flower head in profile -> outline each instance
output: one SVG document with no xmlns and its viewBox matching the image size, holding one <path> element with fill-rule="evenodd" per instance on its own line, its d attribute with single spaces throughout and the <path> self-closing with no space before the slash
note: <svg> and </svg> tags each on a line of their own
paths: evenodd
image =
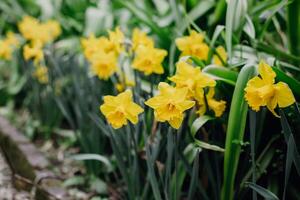
<svg viewBox="0 0 300 200">
<path fill-rule="evenodd" d="M 121 28 L 117 27 L 116 26 L 115 31 L 108 31 L 109 37 L 109 43 L 107 48 L 112 51 L 114 51 L 117 55 L 121 53 L 123 51 L 124 47 L 124 42 L 125 38 L 124 33 L 119 29 Z"/>
<path fill-rule="evenodd" d="M 197 112 L 199 115 L 203 115 L 206 113 L 207 109 L 209 109 L 213 111 L 214 112 L 216 117 L 220 117 L 222 115 L 226 108 L 226 102 L 222 100 L 219 101 L 214 98 L 215 94 L 215 88 L 211 87 L 210 87 L 208 92 L 209 93 L 205 94 L 203 89 L 198 92 L 197 91 L 196 97 L 199 108 Z M 208 106 L 208 108 L 206 107 Z"/>
<path fill-rule="evenodd" d="M 114 74 L 117 70 L 117 58 L 114 52 L 106 53 L 103 51 L 96 51 L 98 52 L 94 53 L 92 58 L 91 59 L 91 72 L 96 75 L 101 79 L 107 79 Z"/>
<path fill-rule="evenodd" d="M 256 111 L 259 111 L 261 106 L 266 106 L 275 116 L 279 117 L 275 112 L 276 107 L 282 108 L 287 107 L 291 105 L 295 102 L 295 99 L 292 92 L 287 84 L 283 82 L 279 82 L 275 85 L 275 79 L 276 75 L 270 66 L 263 61 L 259 63 L 258 71 L 260 76 L 261 77 L 257 76 L 249 80 L 245 89 L 245 98 L 251 108 Z"/>
<path fill-rule="evenodd" d="M 150 47 L 154 47 L 154 42 L 152 38 L 148 37 L 146 33 L 136 28 L 133 30 L 132 41 L 132 50 L 134 51 L 141 45 Z"/>
<path fill-rule="evenodd" d="M 188 90 L 188 96 L 190 97 L 194 97 L 195 95 L 196 90 L 200 90 L 206 87 L 213 87 L 216 85 L 216 81 L 207 75 L 201 72 L 201 69 L 198 67 L 194 67 L 186 62 L 182 61 L 179 61 L 176 65 L 176 74 L 168 79 L 170 80 L 176 84 L 176 87 L 181 88 L 187 88 Z"/>
<path fill-rule="evenodd" d="M 25 60 L 28 60 L 33 59 L 35 64 L 36 64 L 43 60 L 44 57 L 41 43 L 37 42 L 35 42 L 30 45 L 26 44 L 23 49 L 23 55 Z"/>
<path fill-rule="evenodd" d="M 224 65 L 223 62 L 226 63 L 227 59 L 227 53 L 225 49 L 223 48 L 225 47 L 219 46 L 216 49 L 216 53 L 219 55 L 214 55 L 213 58 L 213 63 L 217 65 L 222 66 Z"/>
<path fill-rule="evenodd" d="M 196 58 L 203 60 L 207 60 L 208 57 L 209 47 L 204 41 L 204 34 L 200 33 L 197 33 L 197 32 L 193 30 L 191 32 L 189 36 L 186 36 L 179 38 L 176 39 L 176 45 L 181 52 L 181 56 L 186 56 L 186 55 L 198 57 Z"/>
<path fill-rule="evenodd" d="M 153 73 L 159 74 L 163 74 L 164 70 L 162 64 L 163 61 L 167 54 L 167 51 L 148 46 L 150 47 L 140 45 L 136 51 L 136 54 L 133 63 L 133 68 L 139 71 L 144 72 L 145 75 L 149 75 Z"/>
<path fill-rule="evenodd" d="M 45 66 L 38 66 L 36 67 L 35 68 L 35 72 L 34 70 L 33 76 L 42 84 L 47 84 L 49 82 L 48 75 L 48 68 Z"/>
<path fill-rule="evenodd" d="M 145 102 L 146 105 L 154 109 L 154 111 L 155 119 L 160 122 L 164 122 L 167 121 L 173 128 L 177 129 L 181 126 L 184 116 L 184 112 L 194 106 L 195 102 L 190 100 L 187 100 L 188 89 L 186 88 L 176 88 L 169 85 L 167 83 L 161 82 L 158 86 L 159 91 L 158 95 L 149 99 Z"/>
<path fill-rule="evenodd" d="M 133 102 L 132 97 L 132 92 L 129 90 L 124 91 L 126 92 L 121 93 L 116 96 L 104 96 L 104 103 L 100 106 L 100 110 L 114 129 L 116 129 L 120 128 L 128 123 L 128 120 L 135 125 L 138 121 L 138 115 L 143 112 L 143 109 L 137 104 Z"/>
</svg>

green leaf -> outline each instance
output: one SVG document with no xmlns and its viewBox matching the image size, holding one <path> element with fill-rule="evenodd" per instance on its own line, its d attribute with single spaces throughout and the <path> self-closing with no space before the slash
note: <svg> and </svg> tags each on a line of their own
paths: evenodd
<svg viewBox="0 0 300 200">
<path fill-rule="evenodd" d="M 184 163 L 181 159 L 178 163 L 177 170 L 177 174 L 174 172 L 171 179 L 171 184 L 172 198 L 170 199 L 180 199 L 180 193 L 182 189 L 184 181 L 185 178 L 187 174 L 187 170 L 185 168 Z M 187 146 L 184 151 L 184 157 L 188 160 L 186 161 L 190 164 L 194 161 L 197 154 L 198 149 L 196 148 L 191 144 Z M 176 187 L 177 184 L 177 189 Z"/>
<path fill-rule="evenodd" d="M 244 98 L 244 89 L 249 79 L 253 78 L 255 71 L 255 67 L 250 65 L 243 67 L 239 74 L 234 91 L 230 108 L 228 126 L 226 136 L 225 150 L 224 161 L 224 179 L 222 191 L 222 199 L 225 200 L 229 199 L 233 199 L 234 182 L 235 178 L 240 154 L 241 146 L 237 143 L 233 141 L 242 141 L 243 139 L 246 122 L 247 116 L 248 106 Z"/>
<path fill-rule="evenodd" d="M 192 124 L 191 129 L 191 133 L 194 138 L 196 134 L 201 127 L 208 121 L 214 119 L 213 117 L 206 115 L 202 115 L 204 116 L 201 116 L 196 119 L 195 120 Z"/>
<path fill-rule="evenodd" d="M 69 158 L 76 160 L 81 160 L 79 161 L 86 160 L 96 160 L 106 165 L 108 169 L 112 169 L 112 166 L 108 158 L 107 157 L 96 154 L 75 154 L 77 155 L 73 155 Z"/>
<path fill-rule="evenodd" d="M 212 145 L 208 143 L 201 141 L 197 139 L 195 139 L 195 145 L 201 148 L 202 148 L 214 151 L 222 152 L 226 151 L 224 149 L 216 145 Z"/>
<path fill-rule="evenodd" d="M 71 177 L 67 179 L 63 182 L 63 186 L 66 187 L 75 186 L 84 185 L 85 181 L 85 180 L 84 176 L 74 176 L 72 177 Z"/>
<path fill-rule="evenodd" d="M 251 38 L 254 39 L 256 34 L 255 32 L 255 28 L 253 23 L 249 16 L 250 15 L 246 15 L 246 22 L 243 29 L 246 34 Z"/>
<path fill-rule="evenodd" d="M 288 39 L 290 52 L 295 55 L 300 55 L 300 1 L 298 0 L 293 0 L 287 7 L 287 17 L 288 35 Z"/>
<path fill-rule="evenodd" d="M 241 24 L 245 17 L 245 13 L 247 9 L 247 1 L 243 0 L 229 0 L 228 3 L 226 15 L 226 25 L 225 23 L 226 31 L 226 47 L 228 54 L 229 59 L 231 59 L 232 55 L 232 41 L 234 32 L 241 26 Z"/>
<path fill-rule="evenodd" d="M 199 1 L 199 3 L 189 12 L 187 17 L 188 17 L 190 21 L 194 21 L 201 17 L 202 16 L 209 10 L 214 6 L 215 2 L 211 0 L 207 0 L 203 1 Z"/>
<path fill-rule="evenodd" d="M 248 185 L 248 187 L 252 188 L 254 190 L 263 197 L 268 200 L 279 200 L 279 198 L 274 194 L 270 191 L 260 186 L 253 183 L 247 183 Z"/>
<path fill-rule="evenodd" d="M 238 75 L 238 73 L 227 68 L 214 65 L 209 65 L 203 69 L 203 73 L 204 72 L 210 75 L 217 80 L 219 80 L 227 83 L 231 85 L 235 86 Z"/>
</svg>

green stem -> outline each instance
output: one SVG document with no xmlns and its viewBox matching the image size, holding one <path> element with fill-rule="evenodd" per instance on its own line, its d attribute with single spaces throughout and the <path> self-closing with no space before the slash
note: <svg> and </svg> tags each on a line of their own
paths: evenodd
<svg viewBox="0 0 300 200">
<path fill-rule="evenodd" d="M 291 54 L 299 56 L 300 54 L 300 0 L 293 0 L 287 7 L 287 20 L 288 32 L 289 48 Z"/>
</svg>

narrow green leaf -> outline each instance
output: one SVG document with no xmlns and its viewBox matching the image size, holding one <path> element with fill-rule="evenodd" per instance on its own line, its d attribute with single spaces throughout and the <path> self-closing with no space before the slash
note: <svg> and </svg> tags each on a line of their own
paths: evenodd
<svg viewBox="0 0 300 200">
<path fill-rule="evenodd" d="M 177 200 L 175 199 L 180 199 L 180 193 L 182 189 L 184 181 L 185 178 L 187 174 L 187 170 L 185 168 L 184 164 L 182 160 L 181 159 L 178 163 L 177 170 L 177 174 L 174 172 L 171 179 L 171 183 L 172 199 Z M 186 157 L 188 163 L 190 164 L 194 161 L 197 154 L 198 149 L 193 146 L 193 144 L 190 144 L 185 148 L 184 153 L 183 152 L 185 159 Z M 176 186 L 177 184 L 177 188 Z"/>
<path fill-rule="evenodd" d="M 249 116 L 250 126 L 250 137 L 251 153 L 252 171 L 252 183 L 256 184 L 256 173 L 255 150 L 255 143 L 256 125 L 256 112 L 251 110 L 249 112 L 250 118 Z M 257 194 L 254 189 L 252 195 L 253 196 L 253 200 L 257 200 Z"/>
<path fill-rule="evenodd" d="M 205 115 L 198 117 L 192 124 L 191 129 L 191 133 L 194 138 L 196 134 L 201 127 L 208 121 L 214 119 L 213 117 L 206 115 Z"/>
<path fill-rule="evenodd" d="M 281 125 L 283 130 L 284 136 L 286 143 L 291 142 L 293 146 L 295 146 L 293 154 L 293 159 L 298 175 L 300 175 L 300 156 L 297 148 L 296 145 L 292 132 L 292 131 L 290 127 L 286 117 L 282 109 L 279 110 L 279 111 L 281 118 L 280 117 L 281 123 Z M 291 137 L 292 135 L 292 138 L 289 137 Z M 289 141 L 290 140 L 292 141 Z"/>
<path fill-rule="evenodd" d="M 226 47 L 228 54 L 229 59 L 231 59 L 232 55 L 233 36 L 234 32 L 235 31 L 240 27 L 245 17 L 245 13 L 247 9 L 247 1 L 243 0 L 229 0 L 228 2 L 226 14 L 226 25 L 225 23 L 226 31 Z"/>
<path fill-rule="evenodd" d="M 291 53 L 295 55 L 300 55 L 300 1 L 298 0 L 293 0 L 287 7 L 287 18 L 288 34 L 289 48 Z"/>
<path fill-rule="evenodd" d="M 195 139 L 195 145 L 201 148 L 202 148 L 214 151 L 222 152 L 226 151 L 224 149 L 216 145 L 212 145 L 208 143 L 201 141 L 197 139 Z"/>
<path fill-rule="evenodd" d="M 293 161 L 295 148 L 295 144 L 293 140 L 293 136 L 294 135 L 290 134 L 287 145 L 287 152 L 285 170 L 284 188 L 283 196 L 283 200 L 286 198 L 286 191 L 288 182 L 290 175 L 292 165 Z"/>
<path fill-rule="evenodd" d="M 247 116 L 248 106 L 244 98 L 244 89 L 249 79 L 253 77 L 255 72 L 255 67 L 250 65 L 243 67 L 239 74 L 236 84 L 230 108 L 228 126 L 226 136 L 225 150 L 224 161 L 224 179 L 222 191 L 222 199 L 224 200 L 233 199 L 234 186 L 234 182 L 235 178 L 240 155 L 241 147 L 238 143 L 233 141 L 242 141 L 243 139 L 246 122 Z"/>
<path fill-rule="evenodd" d="M 209 20 L 209 25 L 213 25 L 218 23 L 225 15 L 226 9 L 226 0 L 219 0 L 217 3 L 217 5 L 214 13 L 210 19 Z"/>
<path fill-rule="evenodd" d="M 252 183 L 247 183 L 248 185 L 248 187 L 252 188 L 254 190 L 263 197 L 268 200 L 279 200 L 279 198 L 274 194 L 270 191 L 256 184 Z"/>
<path fill-rule="evenodd" d="M 107 169 L 111 169 L 112 167 L 111 163 L 110 162 L 106 156 L 104 156 L 97 154 L 75 154 L 77 155 L 73 155 L 69 158 L 76 160 L 96 160 L 104 164 L 109 168 Z"/>
<path fill-rule="evenodd" d="M 219 80 L 229 84 L 235 86 L 238 75 L 238 73 L 227 68 L 214 65 L 209 65 L 203 69 L 203 73 L 204 72 L 210 75 L 217 80 Z"/>
</svg>

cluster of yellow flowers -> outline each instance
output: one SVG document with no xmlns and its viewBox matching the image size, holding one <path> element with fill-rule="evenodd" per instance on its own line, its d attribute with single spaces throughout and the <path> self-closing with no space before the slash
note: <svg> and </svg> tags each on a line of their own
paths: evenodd
<svg viewBox="0 0 300 200">
<path fill-rule="evenodd" d="M 203 33 L 199 33 L 193 30 L 192 29 L 189 36 L 186 36 L 176 39 L 176 44 L 178 48 L 181 52 L 181 56 L 193 56 L 201 60 L 207 61 L 210 49 L 208 45 L 204 42 L 205 34 Z M 220 66 L 223 66 L 227 59 L 227 55 L 226 51 L 223 46 L 218 46 L 216 49 L 216 53 L 213 57 L 213 63 Z"/>
<path fill-rule="evenodd" d="M 93 74 L 97 75 L 101 79 L 106 79 L 110 78 L 113 74 L 118 73 L 120 83 L 116 86 L 119 91 L 123 89 L 127 86 L 131 86 L 135 84 L 126 78 L 122 71 L 118 66 L 118 60 L 121 53 L 127 53 L 133 57 L 133 61 L 132 65 L 133 69 L 143 72 L 145 75 L 149 75 L 153 73 L 162 74 L 164 71 L 162 64 L 161 64 L 164 58 L 167 54 L 167 51 L 160 49 L 154 48 L 154 41 L 143 32 L 138 29 L 134 29 L 131 40 L 130 47 L 129 49 L 125 48 L 126 44 L 124 33 L 123 33 L 118 26 L 114 31 L 108 31 L 108 37 L 101 36 L 97 38 L 92 34 L 87 38 L 83 38 L 81 42 L 86 59 L 90 62 L 91 66 L 91 70 Z"/>
<path fill-rule="evenodd" d="M 86 58 L 91 64 L 91 71 L 101 79 L 107 79 L 111 76 L 117 71 L 118 57 L 123 49 L 123 45 L 125 37 L 122 31 L 118 27 L 113 31 L 109 31 L 108 37 L 104 37 L 104 36 L 97 38 L 92 34 L 87 38 L 81 39 L 81 44 L 83 48 L 84 54 Z"/>
<path fill-rule="evenodd" d="M 159 91 L 157 95 L 147 100 L 145 104 L 154 110 L 155 119 L 160 122 L 168 122 L 173 128 L 178 129 L 181 125 L 184 118 L 184 112 L 196 105 L 198 114 L 203 115 L 208 109 L 214 111 L 216 117 L 220 117 L 226 108 L 226 101 L 218 101 L 214 98 L 215 92 L 216 81 L 207 75 L 203 73 L 199 67 L 195 67 L 191 64 L 180 60 L 176 65 L 177 70 L 175 75 L 169 78 L 176 86 L 172 86 L 164 82 L 160 82 L 158 86 Z M 153 73 L 160 74 L 164 72 L 161 62 L 168 53 L 164 50 L 154 48 L 154 42 L 144 33 L 135 28 L 133 34 L 131 51 L 134 53 L 133 68 L 142 72 L 147 76 Z M 99 108 L 113 128 L 119 128 L 127 124 L 127 119 L 133 123 L 137 123 L 139 114 L 143 112 L 143 109 L 132 101 L 132 95 L 129 89 L 115 97 L 109 96 L 104 96 L 104 104 Z M 177 39 L 176 42 L 183 55 L 192 55 L 202 59 L 206 59 L 208 54 L 209 48 L 203 41 L 204 36 L 193 31 L 190 36 Z M 226 51 L 220 50 L 220 55 Z M 88 49 L 86 46 L 85 55 Z"/>
<path fill-rule="evenodd" d="M 6 36 L 7 37 L 2 40 L 0 40 L 0 58 L 6 60 L 11 60 L 12 56 L 12 53 L 15 48 L 19 45 L 19 41 L 15 34 L 12 32 L 7 32 Z"/>
<path fill-rule="evenodd" d="M 33 74 L 37 79 L 40 83 L 44 84 L 48 83 L 48 69 L 44 63 L 44 58 L 43 49 L 46 44 L 56 39 L 61 33 L 61 28 L 58 22 L 54 20 L 49 20 L 45 22 L 41 22 L 37 19 L 26 15 L 18 25 L 19 30 L 22 35 L 28 42 L 23 49 L 23 55 L 25 60 L 33 60 L 34 62 L 35 70 Z"/>
<path fill-rule="evenodd" d="M 270 66 L 263 61 L 259 63 L 258 71 L 260 76 L 256 76 L 250 80 L 249 80 L 245 89 L 245 98 L 251 108 L 255 111 L 259 111 L 261 106 L 265 106 L 277 117 L 279 117 L 274 110 L 277 106 L 281 108 L 287 107 L 291 105 L 295 102 L 295 99 L 292 92 L 287 84 L 283 82 L 279 82 L 275 85 L 275 79 L 276 75 Z"/>
</svg>

